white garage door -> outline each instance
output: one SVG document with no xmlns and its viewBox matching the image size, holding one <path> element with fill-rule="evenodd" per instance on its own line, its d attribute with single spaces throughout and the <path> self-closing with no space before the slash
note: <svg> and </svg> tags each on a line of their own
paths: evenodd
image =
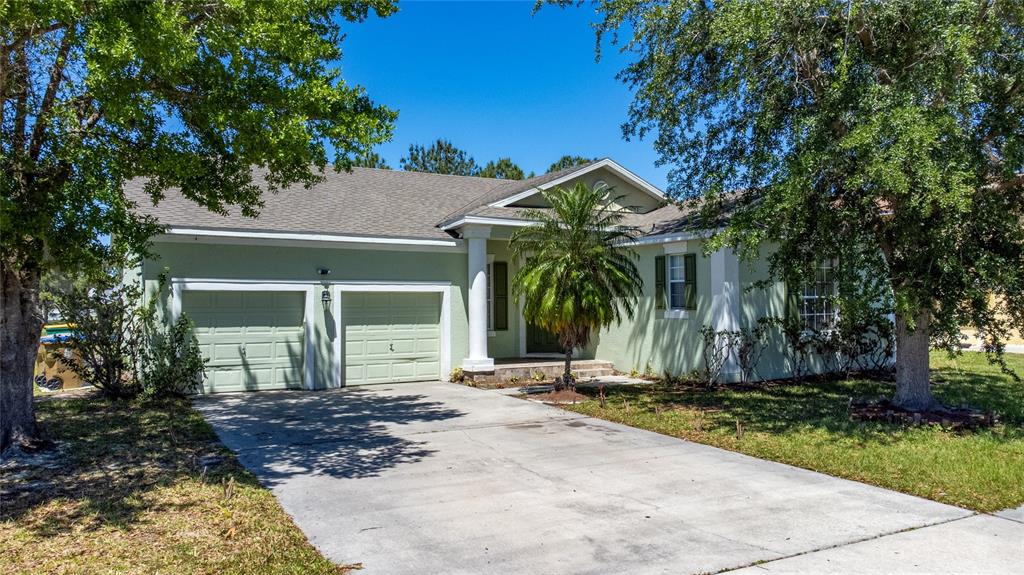
<svg viewBox="0 0 1024 575">
<path fill-rule="evenodd" d="M 304 356 L 303 344 L 304 294 L 299 292 L 199 291 L 186 290 L 182 296 L 182 311 L 194 322 L 194 330 L 205 357 L 209 359 L 203 390 L 209 392 L 302 388 Z"/>
<path fill-rule="evenodd" d="M 345 385 L 388 383 L 434 380 L 440 378 L 440 349 L 441 335 L 440 320 L 441 296 L 436 293 L 379 293 L 343 292 L 342 297 L 342 320 L 344 324 L 344 364 Z"/>
</svg>

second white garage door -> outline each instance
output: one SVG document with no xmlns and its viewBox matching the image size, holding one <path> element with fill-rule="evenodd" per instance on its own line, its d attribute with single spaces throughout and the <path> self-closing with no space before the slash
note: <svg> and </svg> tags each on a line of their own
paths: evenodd
<svg viewBox="0 0 1024 575">
<path fill-rule="evenodd" d="M 352 385 L 437 380 L 440 376 L 441 328 L 440 324 L 441 298 L 439 293 L 393 293 L 345 292 L 342 296 L 342 319 L 344 326 L 344 385 Z"/>
</svg>

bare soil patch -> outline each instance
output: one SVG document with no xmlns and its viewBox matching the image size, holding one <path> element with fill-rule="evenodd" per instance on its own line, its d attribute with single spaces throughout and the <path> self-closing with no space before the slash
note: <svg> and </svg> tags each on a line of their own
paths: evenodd
<svg viewBox="0 0 1024 575">
<path fill-rule="evenodd" d="M 533 394 L 529 395 L 529 399 L 545 403 L 562 405 L 580 403 L 593 399 L 591 397 L 569 390 L 563 390 L 561 391 L 554 391 L 546 393 Z"/>
<path fill-rule="evenodd" d="M 892 404 L 888 398 L 852 400 L 850 404 L 850 417 L 855 420 L 907 425 L 936 425 L 955 431 L 968 431 L 991 427 L 999 422 L 996 412 L 986 412 L 965 406 L 938 411 L 917 412 L 905 410 Z"/>
</svg>

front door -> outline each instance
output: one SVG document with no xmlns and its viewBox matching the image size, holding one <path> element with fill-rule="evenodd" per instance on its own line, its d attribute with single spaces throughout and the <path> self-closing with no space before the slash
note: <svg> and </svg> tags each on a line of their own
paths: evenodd
<svg viewBox="0 0 1024 575">
<path fill-rule="evenodd" d="M 559 343 L 557 335 L 544 329 L 527 322 L 527 354 L 540 353 L 553 353 L 562 354 L 564 351 Z"/>
</svg>

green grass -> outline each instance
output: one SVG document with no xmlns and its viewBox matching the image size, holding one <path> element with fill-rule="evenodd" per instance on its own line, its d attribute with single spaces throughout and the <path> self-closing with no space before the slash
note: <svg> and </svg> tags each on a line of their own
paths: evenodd
<svg viewBox="0 0 1024 575">
<path fill-rule="evenodd" d="M 36 456 L 44 461 L 22 470 L 5 468 L 0 487 L 5 492 L 0 510 L 0 543 L 5 573 L 97 573 L 338 574 L 350 569 L 333 565 L 311 546 L 274 498 L 219 442 L 205 421 L 183 400 L 147 404 L 110 402 L 87 398 L 66 399 L 48 398 L 37 402 L 37 417 L 62 450 Z M 37 465 L 48 461 L 54 468 Z"/>
<path fill-rule="evenodd" d="M 892 383 L 862 379 L 802 384 L 772 385 L 748 390 L 675 388 L 659 385 L 609 388 L 605 408 L 596 399 L 565 407 L 570 410 L 620 423 L 871 484 L 987 513 L 1024 504 L 1024 386 L 988 364 L 983 354 L 969 352 L 951 360 L 943 353 L 934 353 L 931 360 L 937 398 L 951 406 L 966 404 L 999 414 L 1002 422 L 992 428 L 970 432 L 954 432 L 935 425 L 910 426 L 850 420 L 847 408 L 849 398 L 874 398 L 892 393 Z M 1024 377 L 1024 356 L 1007 356 L 1007 362 Z M 743 426 L 743 438 L 737 438 L 736 421 Z"/>
</svg>

